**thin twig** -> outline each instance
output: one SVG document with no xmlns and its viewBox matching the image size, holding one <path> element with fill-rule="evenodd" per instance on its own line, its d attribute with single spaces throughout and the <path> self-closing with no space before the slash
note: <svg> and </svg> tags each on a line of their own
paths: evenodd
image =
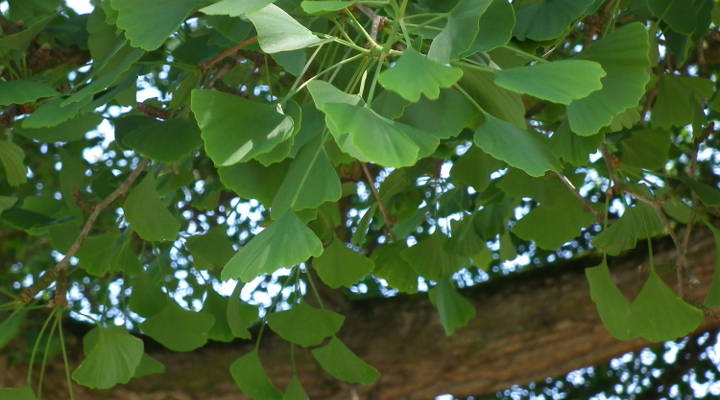
<svg viewBox="0 0 720 400">
<path fill-rule="evenodd" d="M 585 210 L 595 215 L 596 219 L 600 224 L 604 220 L 605 214 L 596 208 L 589 202 L 587 198 L 582 196 L 577 190 L 574 184 L 564 175 L 559 173 L 555 173 L 555 174 L 565 186 L 569 189 L 571 193 L 583 203 Z"/>
<path fill-rule="evenodd" d="M 92 212 L 88 217 L 81 231 L 61 261 L 51 270 L 38 279 L 34 285 L 24 290 L 20 296 L 23 302 L 27 304 L 42 290 L 48 287 L 52 282 L 56 281 L 59 275 L 67 270 L 69 266 L 70 259 L 74 257 L 84 241 L 88 236 L 101 212 L 113 203 L 117 199 L 125 195 L 129 190 L 132 185 L 149 163 L 149 159 L 143 159 L 122 184 L 103 200 L 95 206 Z"/>
<path fill-rule="evenodd" d="M 385 220 L 385 224 L 387 228 L 388 233 L 393 241 L 395 240 L 395 235 L 392 229 L 392 226 L 395 221 L 394 217 L 387 209 L 382 201 L 381 197 L 379 192 L 375 186 L 375 182 L 373 177 L 365 163 L 361 163 L 362 169 L 365 175 L 371 190 L 377 202 L 382 215 Z"/>
<path fill-rule="evenodd" d="M 225 58 L 233 55 L 240 50 L 256 42 L 257 40 L 257 35 L 246 40 L 231 48 L 224 51 L 217 56 L 210 60 L 206 62 L 199 64 L 198 66 L 201 70 L 206 71 L 211 67 Z"/>
<path fill-rule="evenodd" d="M 370 8 L 361 4 L 356 5 L 358 10 L 359 10 L 369 18 L 371 19 L 372 23 L 371 31 L 370 36 L 371 34 L 372 39 L 376 41 L 379 32 L 384 26 L 387 21 L 385 17 L 381 16 L 376 13 Z"/>
</svg>

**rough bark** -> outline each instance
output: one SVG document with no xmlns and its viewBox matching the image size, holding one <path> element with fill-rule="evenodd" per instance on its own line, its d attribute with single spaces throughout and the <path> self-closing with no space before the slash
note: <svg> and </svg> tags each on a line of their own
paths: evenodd
<svg viewBox="0 0 720 400">
<path fill-rule="evenodd" d="M 373 386 L 348 385 L 339 383 L 320 370 L 307 351 L 300 351 L 297 356 L 298 368 L 304 386 L 313 399 L 430 399 L 439 394 L 474 395 L 492 393 L 506 388 L 561 375 L 578 368 L 605 362 L 623 353 L 638 350 L 651 344 L 643 340 L 617 341 L 608 334 L 599 320 L 589 296 L 583 268 L 598 264 L 598 258 L 587 257 L 560 265 L 546 267 L 491 282 L 463 291 L 477 307 L 478 315 L 468 326 L 445 338 L 434 310 L 424 295 L 352 303 L 345 326 L 340 336 L 357 354 L 382 372 L 382 378 Z M 244 398 L 234 385 L 227 371 L 229 364 L 252 347 L 248 342 L 237 342 L 229 345 L 212 345 L 191 353 L 170 353 L 157 348 L 150 353 L 168 367 L 167 374 L 138 379 L 108 391 L 88 391 L 77 387 L 77 399 L 211 399 L 220 400 Z M 699 305 L 706 294 L 714 269 L 713 237 L 705 232 L 695 237 L 689 256 L 692 271 L 699 283 L 686 289 L 687 300 Z M 611 261 L 614 278 L 629 297 L 637 293 L 647 274 L 644 254 L 634 253 Z M 270 335 L 264 339 L 261 353 L 266 367 L 278 386 L 284 387 L 292 373 L 289 357 L 289 345 Z M 51 398 L 65 398 L 61 366 L 54 364 L 49 373 Z M 658 245 L 655 258 L 659 270 L 674 264 L 675 251 Z M 20 383 L 21 367 L 9 368 L 4 372 L 0 359 L 0 386 Z M 717 328 L 720 322 L 709 315 L 699 331 Z M 667 283 L 674 285 L 672 268 L 667 268 Z"/>
</svg>

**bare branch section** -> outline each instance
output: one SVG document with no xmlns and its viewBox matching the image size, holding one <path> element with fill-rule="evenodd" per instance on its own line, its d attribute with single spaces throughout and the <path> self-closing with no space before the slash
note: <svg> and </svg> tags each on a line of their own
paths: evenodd
<svg viewBox="0 0 720 400">
<path fill-rule="evenodd" d="M 81 231 L 61 261 L 51 270 L 38 279 L 34 285 L 28 288 L 20 294 L 21 300 L 25 303 L 29 303 L 38 293 L 46 288 L 60 277 L 65 276 L 68 268 L 70 259 L 75 255 L 92 230 L 99 215 L 117 199 L 126 195 L 132 185 L 137 179 L 149 163 L 149 159 L 143 159 L 122 184 L 103 200 L 95 206 L 92 212 L 88 217 L 83 226 Z M 57 288 L 60 290 L 64 283 Z"/>
<path fill-rule="evenodd" d="M 593 214 L 598 222 L 602 222 L 604 219 L 604 213 L 599 210 L 590 203 L 587 198 L 582 196 L 574 185 L 565 175 L 558 173 L 556 173 L 557 176 L 564 185 L 569 189 L 571 193 L 583 203 L 585 210 Z"/>
<path fill-rule="evenodd" d="M 361 4 L 355 6 L 372 21 L 372 26 L 370 34 L 373 40 L 377 40 L 378 33 L 384 26 L 388 20 L 384 17 L 377 14 L 370 8 Z"/>
<path fill-rule="evenodd" d="M 219 62 L 225 58 L 233 55 L 242 49 L 256 42 L 257 42 L 257 37 L 255 36 L 246 40 L 231 48 L 224 51 L 217 56 L 210 60 L 197 66 L 203 71 L 207 71 L 211 67 Z"/>
</svg>

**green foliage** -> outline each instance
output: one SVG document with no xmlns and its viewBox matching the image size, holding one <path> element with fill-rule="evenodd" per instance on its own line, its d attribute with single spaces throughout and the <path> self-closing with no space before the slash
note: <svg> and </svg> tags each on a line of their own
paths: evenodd
<svg viewBox="0 0 720 400">
<path fill-rule="evenodd" d="M 708 225 L 715 235 L 720 194 L 715 169 L 715 125 L 720 107 L 717 91 L 717 21 L 711 25 L 713 2 L 560 0 L 354 1 L 276 0 L 96 0 L 91 15 L 77 15 L 62 2 L 10 1 L 0 20 L 0 254 L 10 267 L 0 271 L 0 311 L 16 311 L 0 322 L 0 347 L 9 346 L 50 303 L 55 315 L 94 318 L 98 324 L 84 339 L 85 357 L 71 378 L 90 388 L 106 388 L 165 369 L 145 353 L 139 335 L 146 335 L 172 351 L 193 351 L 210 341 L 259 340 L 267 326 L 299 351 L 308 352 L 334 379 L 371 385 L 380 375 L 341 342 L 344 318 L 325 303 L 330 293 L 353 300 L 411 294 L 428 297 L 447 336 L 481 313 L 459 289 L 549 261 L 596 253 L 606 261 L 585 271 L 601 320 L 615 338 L 660 341 L 686 335 L 702 323 L 703 314 L 660 278 L 665 267 L 652 265 L 653 245 L 669 236 L 678 248 L 678 289 L 689 285 L 686 256 L 695 225 Z M 308 399 L 295 370 L 283 394 L 266 375 L 256 349 L 228 366 L 240 390 L 256 399 Z M 614 259 L 646 242 L 651 263 L 642 291 L 631 302 L 611 279 Z M 719 265 L 704 306 L 720 306 Z M 27 389 L 0 389 L 0 398 L 35 398 Z M 113 326 L 119 317 L 128 329 Z"/>
</svg>

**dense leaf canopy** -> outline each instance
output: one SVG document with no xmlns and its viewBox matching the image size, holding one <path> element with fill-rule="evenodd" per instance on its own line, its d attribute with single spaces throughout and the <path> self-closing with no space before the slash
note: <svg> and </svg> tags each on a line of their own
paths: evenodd
<svg viewBox="0 0 720 400">
<path fill-rule="evenodd" d="M 603 255 L 603 264 L 586 270 L 591 296 L 608 331 L 619 340 L 641 338 L 660 343 L 695 332 L 709 307 L 720 306 L 720 278 L 713 282 L 706 304 L 690 304 L 685 298 L 694 278 L 687 256 L 693 229 L 710 229 L 720 239 L 715 219 L 720 201 L 714 121 L 720 108 L 717 85 L 720 9 L 714 1 L 624 0 L 357 0 L 93 0 L 93 12 L 80 15 L 59 0 L 0 0 L 0 322 L 0 347 L 16 339 L 29 341 L 23 358 L 41 370 L 53 342 L 66 361 L 67 379 L 90 388 L 109 388 L 133 378 L 163 372 L 164 366 L 145 353 L 141 335 L 177 352 L 193 351 L 211 341 L 228 342 L 273 331 L 297 351 L 307 351 L 334 380 L 371 385 L 381 375 L 342 341 L 343 316 L 327 304 L 327 292 L 355 298 L 378 298 L 426 291 L 448 336 L 482 314 L 457 290 L 513 271 L 591 253 Z M 266 374 L 261 355 L 255 349 L 226 367 L 242 392 L 256 399 L 307 399 L 301 380 L 293 375 L 287 388 L 278 388 Z M 610 273 L 613 257 L 640 246 L 648 249 L 649 259 L 640 294 L 631 299 L 616 286 Z M 84 359 L 78 366 L 68 365 L 62 328 L 68 317 L 95 325 L 83 339 Z M 653 265 L 653 239 L 667 235 L 678 250 L 674 266 Z M 0 390 L 5 399 L 34 399 L 38 381 L 30 371 L 26 388 Z"/>
</svg>

